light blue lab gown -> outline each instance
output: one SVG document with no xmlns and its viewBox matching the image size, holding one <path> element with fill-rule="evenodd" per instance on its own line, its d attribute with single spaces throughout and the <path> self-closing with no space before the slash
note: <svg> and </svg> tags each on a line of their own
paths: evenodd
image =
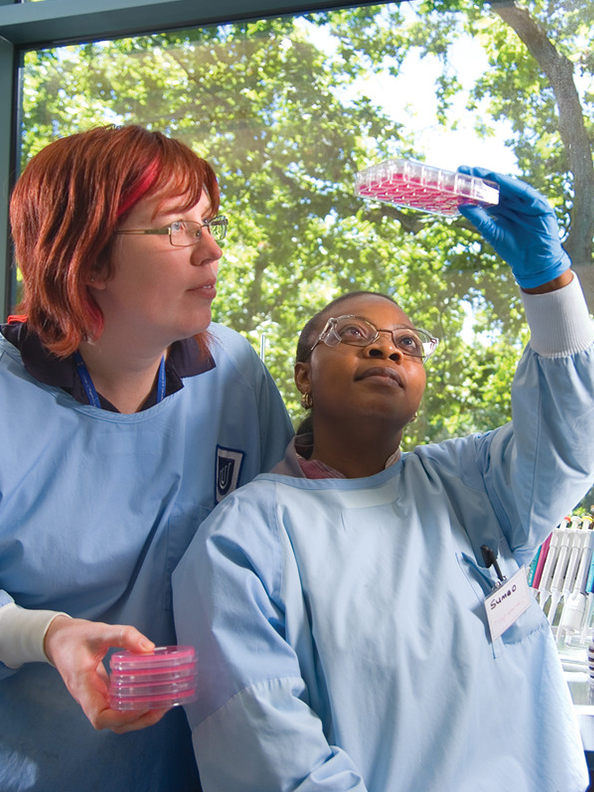
<svg viewBox="0 0 594 792">
<path fill-rule="evenodd" d="M 119 414 L 80 404 L 61 389 L 40 384 L 25 371 L 18 350 L 0 336 L 0 590 L 0 605 L 13 600 L 23 607 L 65 611 L 75 617 L 134 625 L 159 645 L 176 644 L 171 603 L 170 574 L 200 524 L 219 498 L 279 461 L 293 431 L 275 385 L 248 343 L 233 331 L 212 325 L 214 369 L 185 379 L 183 388 L 150 409 L 134 414 Z M 14 671 L 0 664 L 0 791 L 5 792 L 156 792 L 196 790 L 198 786 L 189 730 L 182 708 L 172 710 L 155 727 L 124 735 L 95 731 L 65 687 L 57 671 L 47 663 L 29 663 Z"/>
<path fill-rule="evenodd" d="M 588 783 L 584 755 L 568 691 L 547 620 L 536 602 L 500 638 L 490 640 L 484 603 L 497 579 L 494 569 L 485 569 L 480 549 L 484 543 L 497 552 L 502 573 L 509 578 L 531 560 L 539 544 L 591 486 L 594 470 L 594 350 L 590 347 L 577 354 L 543 357 L 528 346 L 520 363 L 512 392 L 514 422 L 488 433 L 417 448 L 387 469 L 369 478 L 308 480 L 277 474 L 263 475 L 228 498 L 202 526 L 174 574 L 174 606 L 179 637 L 198 648 L 199 700 L 187 706 L 204 792 L 365 792 L 583 792 Z"/>
</svg>

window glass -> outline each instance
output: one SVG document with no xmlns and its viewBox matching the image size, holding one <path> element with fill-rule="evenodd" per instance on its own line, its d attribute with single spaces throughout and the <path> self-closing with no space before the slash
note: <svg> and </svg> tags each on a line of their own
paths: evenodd
<svg viewBox="0 0 594 792">
<path fill-rule="evenodd" d="M 513 370 L 528 336 L 517 287 L 509 271 L 461 218 L 447 219 L 359 197 L 354 192 L 356 172 L 390 158 L 412 158 L 452 170 L 461 164 L 478 165 L 519 175 L 544 192 L 555 205 L 574 261 L 591 267 L 593 231 L 584 186 L 594 184 L 588 140 L 593 138 L 593 12 L 590 0 L 572 0 L 570 13 L 560 1 L 530 2 L 521 10 L 461 0 L 454 5 L 436 0 L 341 10 L 32 51 L 25 55 L 22 85 L 22 163 L 53 139 L 101 123 L 139 123 L 180 138 L 213 163 L 222 185 L 222 209 L 230 221 L 216 304 L 216 319 L 246 334 L 265 359 L 297 421 L 301 413 L 292 379 L 292 365 L 298 330 L 312 313 L 333 296 L 356 289 L 378 290 L 395 296 L 415 324 L 442 339 L 427 366 L 429 385 L 418 420 L 408 428 L 404 446 L 494 427 L 510 418 L 509 388 Z M 560 92 L 561 76 L 538 58 L 545 38 L 551 42 L 571 89 Z M 522 42 L 527 28 L 539 39 Z"/>
</svg>

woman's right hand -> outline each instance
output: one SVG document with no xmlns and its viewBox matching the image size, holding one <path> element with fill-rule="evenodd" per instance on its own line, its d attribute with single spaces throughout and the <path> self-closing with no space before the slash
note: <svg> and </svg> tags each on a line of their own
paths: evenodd
<svg viewBox="0 0 594 792">
<path fill-rule="evenodd" d="M 135 652 L 149 652 L 156 648 L 154 644 L 134 627 L 122 625 L 112 625 L 59 615 L 53 619 L 46 633 L 44 646 L 47 657 L 59 672 L 69 692 L 80 705 L 92 725 L 99 730 L 108 728 L 117 733 L 139 730 L 157 723 L 168 710 L 131 711 L 121 712 L 110 708 L 108 691 L 109 678 L 102 660 L 110 648 L 119 648 Z"/>
</svg>

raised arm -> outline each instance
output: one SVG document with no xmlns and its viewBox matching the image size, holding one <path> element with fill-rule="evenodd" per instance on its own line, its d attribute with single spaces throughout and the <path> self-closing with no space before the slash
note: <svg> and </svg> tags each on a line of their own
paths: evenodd
<svg viewBox="0 0 594 792">
<path fill-rule="evenodd" d="M 591 444 L 584 441 L 594 430 L 594 328 L 577 278 L 570 268 L 570 260 L 561 245 L 555 213 L 543 196 L 521 181 L 485 169 L 460 169 L 495 182 L 500 186 L 500 204 L 489 209 L 462 205 L 461 211 L 508 264 L 522 290 L 522 297 L 531 334 L 530 342 L 518 366 L 512 389 L 513 423 L 478 441 L 489 457 L 479 464 L 485 471 L 493 502 L 505 508 L 500 515 L 513 551 L 529 556 L 560 519 L 579 502 L 593 482 L 594 458 Z"/>
</svg>

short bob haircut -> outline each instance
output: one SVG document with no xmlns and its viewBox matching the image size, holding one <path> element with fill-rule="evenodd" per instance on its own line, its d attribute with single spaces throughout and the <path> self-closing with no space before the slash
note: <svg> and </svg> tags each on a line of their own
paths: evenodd
<svg viewBox="0 0 594 792">
<path fill-rule="evenodd" d="M 84 338 L 99 338 L 103 329 L 104 317 L 86 286 L 93 274 L 112 275 L 110 254 L 116 229 L 140 199 L 162 193 L 164 200 L 181 196 L 184 210 L 195 206 L 204 190 L 210 198 L 212 218 L 218 213 L 220 199 L 218 184 L 212 167 L 180 141 L 135 125 L 117 127 L 108 125 L 72 135 L 52 142 L 31 159 L 17 182 L 11 197 L 10 216 L 16 259 L 23 276 L 23 298 L 17 310 L 26 316 L 29 327 L 38 334 L 43 345 L 59 358 L 73 353 Z"/>
</svg>

